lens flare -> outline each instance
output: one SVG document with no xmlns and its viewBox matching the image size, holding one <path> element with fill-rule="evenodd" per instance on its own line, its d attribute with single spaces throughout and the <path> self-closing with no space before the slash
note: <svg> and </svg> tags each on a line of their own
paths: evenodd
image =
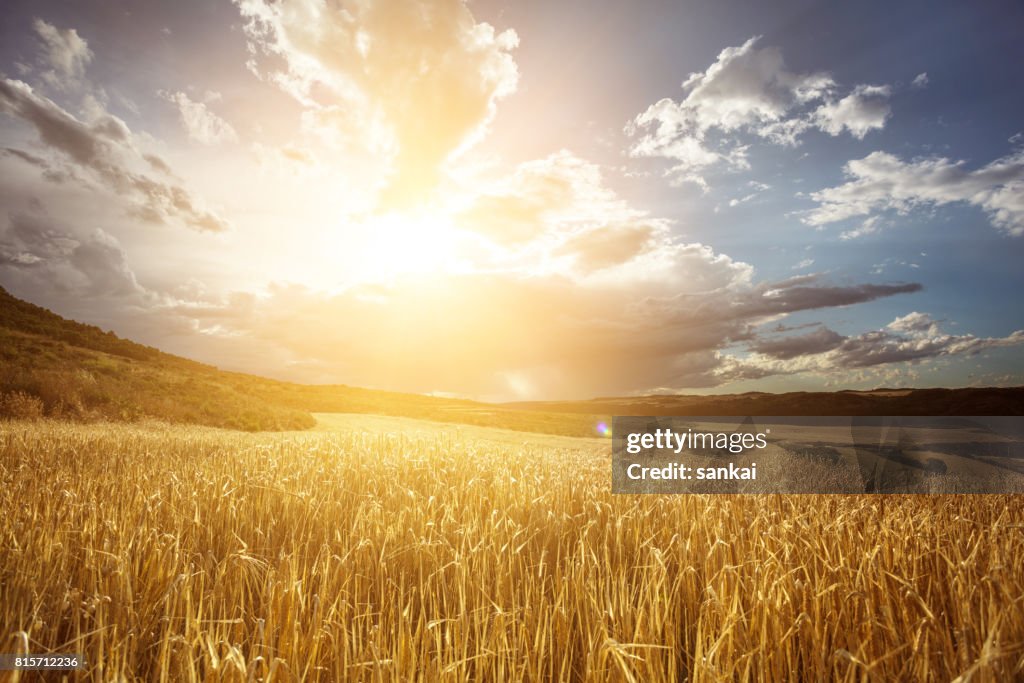
<svg viewBox="0 0 1024 683">
<path fill-rule="evenodd" d="M 611 428 L 606 422 L 602 421 L 597 424 L 596 428 L 597 432 L 603 436 L 607 437 L 611 436 Z"/>
</svg>

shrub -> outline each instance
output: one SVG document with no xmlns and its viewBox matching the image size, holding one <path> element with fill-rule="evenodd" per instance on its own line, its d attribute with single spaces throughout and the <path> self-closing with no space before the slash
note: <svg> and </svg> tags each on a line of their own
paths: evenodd
<svg viewBox="0 0 1024 683">
<path fill-rule="evenodd" d="M 43 402 L 39 398 L 22 391 L 12 391 L 0 395 L 0 415 L 16 419 L 38 420 L 43 416 L 44 408 Z"/>
</svg>

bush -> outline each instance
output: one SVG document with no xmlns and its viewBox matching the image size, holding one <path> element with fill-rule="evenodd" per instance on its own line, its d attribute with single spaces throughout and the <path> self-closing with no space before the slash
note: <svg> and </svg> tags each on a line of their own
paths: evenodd
<svg viewBox="0 0 1024 683">
<path fill-rule="evenodd" d="M 22 391 L 14 391 L 0 394 L 0 415 L 16 419 L 23 419 L 36 420 L 42 418 L 44 410 L 43 402 L 38 398 Z"/>
</svg>

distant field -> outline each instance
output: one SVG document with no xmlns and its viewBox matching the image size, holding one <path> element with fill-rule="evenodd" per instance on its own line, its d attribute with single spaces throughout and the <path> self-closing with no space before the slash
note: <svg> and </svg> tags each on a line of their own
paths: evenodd
<svg viewBox="0 0 1024 683">
<path fill-rule="evenodd" d="M 575 437 L 490 427 L 389 416 L 364 414 L 316 413 L 317 425 L 315 430 L 321 432 L 349 432 L 360 434 L 384 435 L 405 438 L 450 440 L 458 444 L 467 443 L 487 443 L 495 445 L 541 447 L 549 449 L 562 448 L 574 450 L 585 449 L 595 449 L 600 454 L 609 449 L 610 439 L 602 437 Z"/>
<path fill-rule="evenodd" d="M 186 426 L 0 422 L 0 630 L 6 651 L 82 652 L 91 666 L 81 680 L 197 681 L 484 680 L 712 681 L 727 680 L 1014 680 L 1024 673 L 1024 499 L 1009 496 L 887 497 L 845 496 L 611 496 L 608 442 L 377 416 L 319 415 L 315 431 L 246 434 Z"/>
</svg>

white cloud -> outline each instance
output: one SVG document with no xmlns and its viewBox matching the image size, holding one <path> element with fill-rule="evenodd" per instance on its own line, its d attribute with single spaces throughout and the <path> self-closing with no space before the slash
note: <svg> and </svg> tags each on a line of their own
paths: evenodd
<svg viewBox="0 0 1024 683">
<path fill-rule="evenodd" d="M 856 239 L 879 232 L 881 219 L 880 216 L 874 215 L 867 218 L 862 221 L 859 226 L 843 232 L 840 235 L 840 239 L 846 241 Z"/>
<path fill-rule="evenodd" d="M 831 78 L 824 73 L 798 74 L 788 71 L 785 67 L 781 52 L 777 47 L 756 48 L 757 38 L 751 38 L 743 46 L 724 49 L 713 64 L 704 73 L 694 73 L 682 84 L 687 97 L 677 105 L 684 118 L 698 130 L 714 128 L 730 131 L 755 124 L 777 121 L 784 117 L 795 104 L 819 99 L 833 84 Z"/>
<path fill-rule="evenodd" d="M 887 152 L 874 152 L 861 159 L 848 162 L 845 166 L 845 173 L 849 180 L 843 184 L 815 192 L 810 195 L 819 204 L 802 219 L 806 224 L 819 226 L 860 216 L 872 217 L 879 212 L 890 210 L 903 214 L 921 206 L 940 206 L 952 203 L 964 203 L 979 207 L 985 211 L 993 225 L 1009 235 L 1024 235 L 1024 151 L 1019 151 L 973 170 L 967 169 L 965 162 L 938 157 L 906 162 Z"/>
<path fill-rule="evenodd" d="M 911 83 L 912 87 L 919 89 L 924 88 L 929 84 L 929 78 L 927 72 L 922 72 L 915 77 Z"/>
<path fill-rule="evenodd" d="M 45 70 L 41 75 L 45 82 L 54 88 L 63 89 L 76 84 L 83 79 L 86 67 L 93 57 L 93 53 L 86 42 L 75 29 L 59 29 L 46 21 L 36 18 L 33 23 L 33 27 L 42 44 Z"/>
<path fill-rule="evenodd" d="M 779 47 L 758 47 L 759 37 L 753 37 L 740 46 L 725 48 L 706 71 L 691 74 L 682 85 L 685 96 L 679 101 L 665 98 L 653 104 L 627 124 L 625 133 L 636 138 L 630 148 L 631 155 L 638 157 L 662 157 L 676 162 L 667 174 L 679 181 L 690 181 L 706 186 L 702 173 L 716 165 L 734 168 L 748 168 L 747 147 L 735 137 L 741 134 L 757 136 L 776 144 L 795 145 L 801 135 L 813 127 L 835 135 L 845 131 L 861 139 L 870 131 L 882 128 L 889 113 L 889 86 L 858 85 L 846 97 L 835 99 L 836 83 L 824 72 L 800 73 L 787 70 Z"/>
<path fill-rule="evenodd" d="M 178 110 L 180 119 L 190 138 L 202 144 L 211 145 L 237 141 L 237 134 L 234 128 L 225 120 L 209 110 L 205 103 L 191 100 L 185 92 L 175 92 L 159 91 L 159 95 L 176 106 Z M 218 93 L 210 93 L 207 97 L 207 101 L 214 101 L 220 98 Z"/>
<path fill-rule="evenodd" d="M 872 265 L 870 272 L 875 275 L 879 275 L 892 268 L 913 269 L 920 269 L 920 264 L 895 257 L 887 257 L 880 262 Z"/>
<path fill-rule="evenodd" d="M 858 85 L 850 94 L 840 100 L 823 104 L 814 113 L 812 118 L 816 125 L 829 134 L 836 136 L 846 130 L 857 139 L 863 139 L 870 130 L 882 129 L 891 111 L 888 101 L 892 89 L 887 86 L 878 86 Z"/>
<path fill-rule="evenodd" d="M 750 201 L 754 199 L 760 194 L 771 188 L 768 184 L 756 181 L 749 181 L 747 184 L 753 191 L 745 195 L 732 198 L 728 203 L 728 207 L 735 207 L 739 205 Z"/>
<path fill-rule="evenodd" d="M 500 33 L 487 23 L 477 22 L 464 2 L 429 2 L 424 0 L 396 3 L 375 0 L 338 6 L 325 0 L 235 0 L 246 22 L 244 27 L 254 56 L 250 65 L 260 73 L 257 57 L 268 53 L 284 59 L 285 69 L 271 73 L 269 77 L 300 100 L 310 112 L 331 112 L 330 120 L 354 144 L 366 144 L 374 154 L 391 161 L 382 204 L 398 207 L 419 201 L 433 189 L 446 162 L 481 138 L 493 116 L 497 101 L 515 90 L 519 74 L 511 53 L 519 39 L 511 29 Z"/>
<path fill-rule="evenodd" d="M 939 332 L 938 323 L 928 314 L 915 311 L 895 319 L 887 325 L 887 329 L 895 332 L 902 333 L 915 337 L 927 336 L 934 337 L 939 336 Z"/>
</svg>

